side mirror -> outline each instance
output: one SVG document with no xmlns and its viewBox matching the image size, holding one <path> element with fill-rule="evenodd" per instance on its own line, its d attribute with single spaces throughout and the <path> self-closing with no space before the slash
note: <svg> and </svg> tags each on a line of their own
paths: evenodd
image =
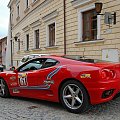
<svg viewBox="0 0 120 120">
<path fill-rule="evenodd" d="M 14 71 L 15 69 L 14 65 L 13 67 L 12 65 L 10 68 L 11 71 Z"/>
<path fill-rule="evenodd" d="M 15 68 L 15 70 L 12 71 L 16 73 L 18 72 Z"/>
</svg>

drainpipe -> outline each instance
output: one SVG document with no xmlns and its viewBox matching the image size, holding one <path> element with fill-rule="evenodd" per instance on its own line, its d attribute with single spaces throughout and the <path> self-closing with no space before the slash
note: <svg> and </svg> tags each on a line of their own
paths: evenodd
<svg viewBox="0 0 120 120">
<path fill-rule="evenodd" d="M 12 50 L 12 40 L 10 40 L 11 44 L 11 66 L 13 66 L 13 61 Z"/>
<path fill-rule="evenodd" d="M 13 62 L 12 49 L 12 27 L 11 14 L 11 6 L 10 9 L 10 23 L 11 29 L 10 27 L 11 31 L 10 29 L 11 33 L 11 41 L 10 39 L 11 47 L 11 66 L 13 66 Z"/>
<path fill-rule="evenodd" d="M 64 13 L 64 55 L 66 55 L 66 4 L 65 0 L 63 0 Z"/>
</svg>

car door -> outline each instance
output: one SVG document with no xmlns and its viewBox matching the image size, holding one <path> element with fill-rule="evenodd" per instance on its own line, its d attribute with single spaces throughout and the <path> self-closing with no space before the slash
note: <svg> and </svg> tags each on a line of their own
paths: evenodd
<svg viewBox="0 0 120 120">
<path fill-rule="evenodd" d="M 54 85 L 54 80 L 52 78 L 56 73 L 57 75 L 57 71 L 58 73 L 60 69 L 58 68 L 60 68 L 59 63 L 58 61 L 54 59 L 49 58 L 47 59 L 46 59 L 42 65 L 40 71 L 39 69 L 39 73 L 38 84 L 42 86 L 39 86 L 39 88 L 36 93 L 35 97 L 38 98 L 46 99 L 48 96 L 49 95 L 51 95 L 51 92 L 50 87 L 53 83 Z"/>
<path fill-rule="evenodd" d="M 19 68 L 18 69 L 18 74 L 17 72 L 18 78 L 18 88 L 20 92 L 21 95 L 23 96 L 32 97 L 36 89 L 34 88 L 38 88 L 36 87 L 40 85 L 38 84 L 43 84 L 38 82 L 39 78 L 39 72 L 42 65 L 42 61 L 41 60 L 37 58 L 37 59 L 32 60 L 23 65 Z"/>
<path fill-rule="evenodd" d="M 44 83 L 47 82 L 48 82 L 49 77 L 49 73 L 50 74 L 57 69 L 56 66 L 58 63 L 58 61 L 52 59 L 42 58 L 38 58 L 33 60 L 32 60 L 18 69 L 18 82 L 19 88 L 21 95 L 22 96 L 36 98 L 45 98 L 47 93 L 48 94 L 50 93 L 49 88 L 52 83 L 48 84 Z"/>
</svg>

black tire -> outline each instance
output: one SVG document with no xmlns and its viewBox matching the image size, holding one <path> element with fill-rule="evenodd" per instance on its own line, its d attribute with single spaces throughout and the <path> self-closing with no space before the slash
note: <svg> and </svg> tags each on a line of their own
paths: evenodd
<svg viewBox="0 0 120 120">
<path fill-rule="evenodd" d="M 7 98 L 7 97 L 10 97 L 10 93 L 7 84 L 4 79 L 0 79 L 0 97 Z M 3 84 L 3 86 L 1 86 L 1 83 Z M 4 93 L 2 89 L 4 89 Z M 3 86 L 4 86 L 4 87 Z M 2 88 L 3 87 L 3 88 Z"/>
<path fill-rule="evenodd" d="M 62 86 L 60 90 L 60 101 L 64 107 L 65 108 L 70 112 L 75 113 L 75 114 L 82 113 L 88 110 L 89 106 L 90 106 L 89 97 L 86 90 L 83 85 L 79 82 L 74 80 L 70 80 L 66 82 L 62 85 Z M 68 90 L 70 90 L 69 87 L 69 86 L 76 91 L 75 88 L 76 86 L 76 90 L 77 88 L 79 92 L 78 92 L 77 96 L 70 93 L 72 92 Z M 71 94 L 72 97 L 70 98 L 67 98 L 67 96 L 71 97 L 69 96 L 71 95 L 66 95 L 66 99 L 65 97 L 65 93 Z M 73 107 L 72 104 L 73 99 L 75 101 L 74 103 L 75 107 L 73 108 L 70 108 L 72 107 Z M 71 103 L 71 107 L 70 106 L 70 101 Z M 79 100 L 77 99 L 78 97 L 79 99 Z M 81 102 L 78 102 L 79 101 Z"/>
</svg>

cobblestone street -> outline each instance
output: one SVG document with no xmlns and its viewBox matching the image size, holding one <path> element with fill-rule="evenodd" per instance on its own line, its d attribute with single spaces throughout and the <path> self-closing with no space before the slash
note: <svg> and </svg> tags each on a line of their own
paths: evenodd
<svg viewBox="0 0 120 120">
<path fill-rule="evenodd" d="M 108 103 L 105 103 L 100 105 L 92 106 L 90 109 L 90 110 L 83 114 L 73 114 L 66 111 L 65 110 L 60 104 L 56 103 L 49 102 L 45 101 L 33 100 L 34 99 L 16 98 L 11 98 L 3 99 L 5 98 L 0 98 L 0 120 L 119 120 L 120 118 L 120 98 L 118 98 L 115 100 Z"/>
</svg>

